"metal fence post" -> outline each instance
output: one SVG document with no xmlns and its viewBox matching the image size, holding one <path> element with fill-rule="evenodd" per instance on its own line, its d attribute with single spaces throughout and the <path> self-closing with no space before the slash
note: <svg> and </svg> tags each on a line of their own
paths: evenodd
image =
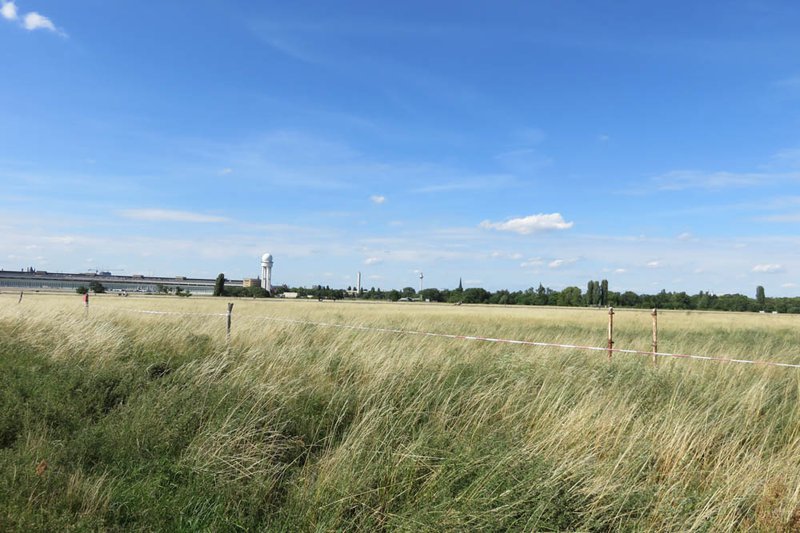
<svg viewBox="0 0 800 533">
<path fill-rule="evenodd" d="M 230 342 L 231 334 L 232 310 L 234 305 L 233 303 L 227 303 L 227 313 L 226 317 L 227 321 L 226 336 L 226 341 L 229 345 Z"/>
<path fill-rule="evenodd" d="M 613 340 L 613 321 L 614 311 L 613 307 L 609 307 L 608 314 L 608 359 L 610 362 L 612 358 Z"/>
<path fill-rule="evenodd" d="M 658 348 L 657 331 L 658 331 L 657 320 L 658 313 L 656 308 L 654 308 L 651 313 L 652 319 L 652 360 L 653 364 L 657 364 L 657 358 L 656 353 L 658 352 Z"/>
</svg>

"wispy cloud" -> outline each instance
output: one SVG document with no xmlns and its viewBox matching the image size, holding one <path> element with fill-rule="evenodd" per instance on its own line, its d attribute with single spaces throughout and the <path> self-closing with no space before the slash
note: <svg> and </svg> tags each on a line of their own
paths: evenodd
<svg viewBox="0 0 800 533">
<path fill-rule="evenodd" d="M 228 218 L 220 216 L 197 213 L 185 211 L 160 209 L 129 209 L 119 211 L 118 214 L 124 218 L 146 221 L 157 222 L 178 222 L 201 223 L 206 223 L 229 222 Z"/>
<path fill-rule="evenodd" d="M 379 264 L 383 262 L 382 258 L 376 257 L 370 257 L 366 259 L 365 258 L 364 264 L 368 266 Z"/>
<path fill-rule="evenodd" d="M 800 166 L 800 148 L 785 148 L 775 153 L 772 157 L 772 161 L 777 164 L 785 166 L 794 167 Z M 799 79 L 798 88 L 800 88 L 800 77 Z"/>
<path fill-rule="evenodd" d="M 543 169 L 553 164 L 553 159 L 540 153 L 538 149 L 526 147 L 512 150 L 497 155 L 493 158 L 504 167 L 517 174 L 526 175 L 534 174 Z"/>
<path fill-rule="evenodd" d="M 516 252 L 507 252 L 495 251 L 491 253 L 491 258 L 497 258 L 513 260 L 519 260 L 523 258 L 523 254 Z"/>
<path fill-rule="evenodd" d="M 800 76 L 791 77 L 776 81 L 773 86 L 784 89 L 796 90 L 800 90 Z"/>
<path fill-rule="evenodd" d="M 375 204 L 379 205 L 385 203 L 386 199 L 386 197 L 382 195 L 373 195 L 371 196 L 370 197 L 370 201 Z"/>
<path fill-rule="evenodd" d="M 760 273 L 776 273 L 783 272 L 784 268 L 781 264 L 756 264 L 752 269 L 753 272 Z"/>
<path fill-rule="evenodd" d="M 549 262 L 547 266 L 551 269 L 558 269 L 572 264 L 576 262 L 576 259 L 556 259 Z"/>
<path fill-rule="evenodd" d="M 506 187 L 512 185 L 516 182 L 516 178 L 512 175 L 508 174 L 495 174 L 475 177 L 464 177 L 429 185 L 422 186 L 411 190 L 412 193 L 438 193 L 445 192 L 496 189 Z M 440 173 L 444 169 L 431 169 L 431 173 L 435 172 Z"/>
<path fill-rule="evenodd" d="M 550 214 L 539 214 L 518 218 L 513 218 L 503 222 L 493 222 L 486 220 L 480 223 L 480 228 L 512 232 L 524 235 L 555 230 L 563 230 L 571 228 L 574 224 L 573 222 L 566 222 L 560 213 L 554 213 Z"/>
<path fill-rule="evenodd" d="M 758 218 L 757 220 L 766 222 L 787 223 L 800 223 L 800 213 L 794 213 L 790 214 L 774 215 Z"/>
<path fill-rule="evenodd" d="M 538 258 L 532 258 L 519 264 L 521 268 L 535 268 L 544 265 L 545 261 L 543 259 L 536 257 Z"/>
<path fill-rule="evenodd" d="M 706 172 L 690 170 L 672 171 L 650 179 L 658 191 L 678 191 L 692 189 L 706 189 L 713 190 L 749 187 L 770 183 L 780 180 L 800 178 L 800 174 L 749 173 L 719 172 Z"/>
</svg>

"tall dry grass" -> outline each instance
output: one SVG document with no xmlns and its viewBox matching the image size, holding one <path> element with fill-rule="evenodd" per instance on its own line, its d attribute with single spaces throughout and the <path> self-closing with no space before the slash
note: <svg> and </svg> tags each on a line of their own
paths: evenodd
<svg viewBox="0 0 800 533">
<path fill-rule="evenodd" d="M 226 300 L 202 299 L 96 297 L 86 317 L 78 297 L 30 295 L 18 306 L 13 295 L 0 295 L 0 348 L 4 367 L 0 427 L 2 479 L 0 524 L 12 529 L 80 523 L 89 528 L 192 529 L 270 528 L 288 530 L 368 529 L 437 530 L 794 530 L 800 526 L 800 442 L 797 405 L 800 383 L 797 370 L 666 359 L 653 366 L 647 357 L 617 354 L 609 364 L 604 353 L 496 344 L 280 322 L 270 318 L 604 346 L 607 315 L 601 310 L 242 300 L 235 303 L 231 344 L 226 343 L 224 317 L 136 314 L 135 310 L 224 314 Z M 665 312 L 659 316 L 660 350 L 799 362 L 798 316 Z M 650 313 L 620 310 L 615 317 L 616 347 L 649 350 Z M 50 468 L 40 477 L 34 467 L 45 458 Z"/>
</svg>

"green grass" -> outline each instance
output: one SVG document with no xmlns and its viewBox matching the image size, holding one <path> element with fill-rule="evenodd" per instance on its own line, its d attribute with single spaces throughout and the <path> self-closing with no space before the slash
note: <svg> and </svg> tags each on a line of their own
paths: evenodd
<svg viewBox="0 0 800 533">
<path fill-rule="evenodd" d="M 232 343 L 226 346 L 223 317 L 137 315 L 125 308 L 223 313 L 224 299 L 96 298 L 88 318 L 74 297 L 30 296 L 20 306 L 9 295 L 0 295 L 0 531 L 70 530 L 370 530 L 724 530 L 791 531 L 800 527 L 800 374 L 796 370 L 665 359 L 654 367 L 647 357 L 618 355 L 610 364 L 604 354 L 387 334 L 263 321 L 264 316 L 548 341 L 604 345 L 606 315 L 599 311 L 301 302 L 236 302 Z M 670 351 L 799 361 L 797 317 L 675 312 L 660 315 L 660 348 Z M 649 349 L 649 313 L 618 312 L 616 347 Z"/>
</svg>

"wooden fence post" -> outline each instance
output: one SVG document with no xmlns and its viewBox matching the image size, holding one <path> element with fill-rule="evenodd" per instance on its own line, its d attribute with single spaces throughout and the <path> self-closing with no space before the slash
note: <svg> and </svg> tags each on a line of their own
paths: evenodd
<svg viewBox="0 0 800 533">
<path fill-rule="evenodd" d="M 608 314 L 608 359 L 610 362 L 612 358 L 613 340 L 613 320 L 614 312 L 613 307 L 609 307 Z"/>
<path fill-rule="evenodd" d="M 658 314 L 656 308 L 654 308 L 651 313 L 652 319 L 652 362 L 657 365 L 657 358 L 656 353 L 658 352 L 657 327 L 657 318 Z"/>
<path fill-rule="evenodd" d="M 234 304 L 229 302 L 227 305 L 227 313 L 226 320 L 227 318 L 226 338 L 226 342 L 230 345 L 231 331 L 232 311 Z"/>
</svg>

